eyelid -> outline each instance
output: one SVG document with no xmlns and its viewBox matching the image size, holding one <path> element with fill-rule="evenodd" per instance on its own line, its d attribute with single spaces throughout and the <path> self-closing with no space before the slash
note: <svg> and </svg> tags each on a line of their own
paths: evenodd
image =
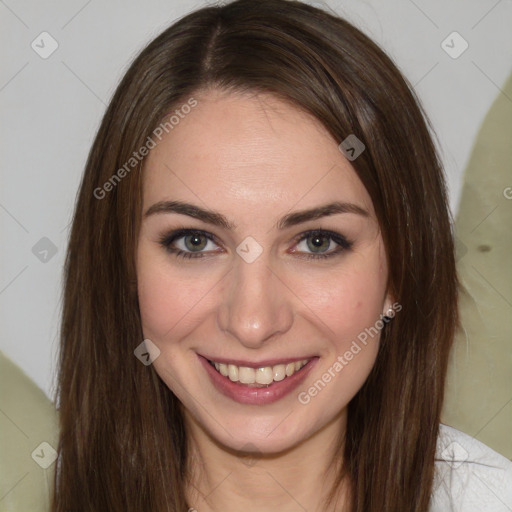
<svg viewBox="0 0 512 512">
<path fill-rule="evenodd" d="M 215 234 L 200 229 L 194 228 L 178 228 L 166 234 L 161 237 L 160 240 L 165 240 L 169 242 L 172 242 L 182 237 L 187 236 L 193 234 L 198 234 L 202 235 L 216 243 L 217 245 L 221 245 Z"/>
<path fill-rule="evenodd" d="M 200 258 L 206 257 L 212 251 L 204 252 L 200 251 L 196 252 L 190 251 L 184 251 L 181 249 L 171 247 L 171 244 L 177 240 L 193 234 L 198 234 L 203 236 L 217 245 L 217 246 L 222 247 L 222 245 L 215 235 L 209 232 L 195 228 L 189 228 L 181 227 L 183 228 L 178 228 L 159 237 L 158 242 L 167 252 L 177 257 Z"/>
<path fill-rule="evenodd" d="M 316 228 L 318 229 L 312 229 L 302 233 L 294 237 L 295 243 L 294 247 L 307 238 L 314 235 L 319 235 L 331 239 L 337 244 L 336 248 L 328 252 L 322 253 L 312 253 L 314 252 L 305 253 L 293 250 L 290 252 L 301 256 L 297 256 L 304 259 L 325 259 L 339 255 L 344 252 L 349 250 L 353 247 L 353 242 L 348 240 L 345 236 L 337 232 L 326 229 Z"/>
<path fill-rule="evenodd" d="M 294 237 L 295 243 L 299 243 L 310 236 L 318 234 L 319 235 L 330 238 L 343 247 L 348 249 L 353 244 L 345 236 L 339 233 L 326 229 L 319 229 L 312 229 L 304 232 Z"/>
</svg>

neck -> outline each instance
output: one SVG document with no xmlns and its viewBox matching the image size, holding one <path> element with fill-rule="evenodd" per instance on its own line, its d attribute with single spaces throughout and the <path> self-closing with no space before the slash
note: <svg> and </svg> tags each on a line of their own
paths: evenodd
<svg viewBox="0 0 512 512">
<path fill-rule="evenodd" d="M 253 512 L 276 510 L 287 512 L 302 510 L 318 512 L 336 512 L 348 510 L 348 486 L 345 478 L 330 506 L 326 508 L 327 497 L 337 477 L 339 463 L 331 463 L 341 434 L 345 431 L 346 419 L 346 410 L 342 412 L 319 431 L 299 444 L 280 453 L 271 455 L 259 454 L 241 454 L 217 443 L 195 422 L 187 418 L 189 438 L 189 455 L 188 462 L 190 479 L 186 489 L 187 500 L 190 506 L 198 512 L 211 512 L 215 511 L 232 512 L 236 511 Z"/>
</svg>

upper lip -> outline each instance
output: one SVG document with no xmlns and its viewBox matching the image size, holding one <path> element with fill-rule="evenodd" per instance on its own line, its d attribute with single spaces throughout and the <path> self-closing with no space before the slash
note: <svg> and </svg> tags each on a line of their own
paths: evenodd
<svg viewBox="0 0 512 512">
<path fill-rule="evenodd" d="M 226 359 L 228 358 L 209 356 L 203 355 L 203 357 L 210 361 L 218 363 L 229 364 L 241 367 L 247 367 L 256 369 L 260 368 L 273 366 L 281 364 L 285 365 L 293 362 L 312 359 L 317 356 L 290 357 L 286 358 L 275 358 L 258 361 L 257 362 L 238 359 Z"/>
</svg>

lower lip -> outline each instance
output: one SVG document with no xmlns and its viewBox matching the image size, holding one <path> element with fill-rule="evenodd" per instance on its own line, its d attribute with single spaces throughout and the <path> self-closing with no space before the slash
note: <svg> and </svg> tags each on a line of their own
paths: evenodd
<svg viewBox="0 0 512 512">
<path fill-rule="evenodd" d="M 318 360 L 318 356 L 313 358 L 300 370 L 289 377 L 285 377 L 282 381 L 274 382 L 268 387 L 252 387 L 232 381 L 227 377 L 222 376 L 204 357 L 198 355 L 201 363 L 205 369 L 217 390 L 233 400 L 240 403 L 255 405 L 263 405 L 272 403 L 277 401 L 289 394 L 303 382 Z"/>
</svg>

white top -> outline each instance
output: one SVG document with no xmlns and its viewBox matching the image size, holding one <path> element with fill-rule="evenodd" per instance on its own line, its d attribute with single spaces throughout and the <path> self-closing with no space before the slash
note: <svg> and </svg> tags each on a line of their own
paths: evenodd
<svg viewBox="0 0 512 512">
<path fill-rule="evenodd" d="M 432 499 L 429 512 L 512 512 L 512 462 L 487 446 L 466 434 L 446 425 L 441 425 L 437 446 L 436 467 Z"/>
</svg>

